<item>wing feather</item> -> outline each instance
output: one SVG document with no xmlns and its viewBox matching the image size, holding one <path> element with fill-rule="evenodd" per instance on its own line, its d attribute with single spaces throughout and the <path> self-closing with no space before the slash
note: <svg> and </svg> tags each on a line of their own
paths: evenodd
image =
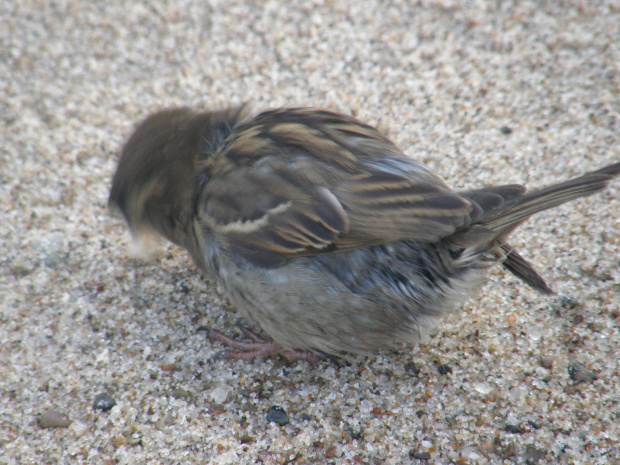
<svg viewBox="0 0 620 465">
<path fill-rule="evenodd" d="M 390 141 L 373 129 L 350 118 L 328 112 L 309 112 L 305 110 L 283 110 L 260 115 L 252 121 L 252 126 L 238 128 L 241 134 L 248 134 L 253 140 L 251 144 L 238 137 L 226 146 L 212 165 L 217 167 L 217 175 L 205 184 L 200 203 L 200 218 L 234 250 L 257 266 L 277 266 L 290 258 L 389 243 L 402 240 L 437 241 L 470 224 L 470 214 L 478 208 L 475 203 L 452 191 L 434 174 L 413 160 L 407 160 Z M 246 151 L 250 145 L 255 151 Z"/>
</svg>

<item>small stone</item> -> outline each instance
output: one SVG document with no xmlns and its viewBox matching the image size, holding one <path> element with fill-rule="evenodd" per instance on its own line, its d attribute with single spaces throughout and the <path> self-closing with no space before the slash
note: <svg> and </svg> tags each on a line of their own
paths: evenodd
<svg viewBox="0 0 620 465">
<path fill-rule="evenodd" d="M 420 452 L 412 450 L 410 450 L 409 453 L 409 457 L 412 459 L 416 459 L 422 461 L 426 461 L 431 459 L 431 454 L 428 452 Z"/>
<path fill-rule="evenodd" d="M 484 383 L 475 383 L 473 387 L 478 392 L 485 395 L 490 393 L 493 391 L 493 387 L 491 385 Z"/>
<path fill-rule="evenodd" d="M 289 423 L 289 419 L 287 414 L 283 408 L 278 406 L 272 406 L 268 411 L 266 417 L 268 421 L 278 424 L 279 426 L 283 426 Z"/>
<path fill-rule="evenodd" d="M 503 126 L 500 128 L 500 132 L 504 135 L 508 135 L 512 134 L 513 130 L 513 129 L 507 126 Z"/>
<path fill-rule="evenodd" d="M 525 394 L 525 390 L 523 388 L 517 387 L 512 387 L 508 392 L 508 396 L 510 400 L 514 403 L 516 403 L 520 402 L 523 398 Z"/>
<path fill-rule="evenodd" d="M 420 370 L 414 362 L 409 362 L 405 364 L 404 368 L 406 372 L 411 374 L 415 376 L 419 376 Z"/>
<path fill-rule="evenodd" d="M 590 370 L 582 364 L 578 363 L 573 363 L 575 364 L 570 365 L 567 370 L 570 378 L 577 384 L 582 383 L 590 383 L 597 379 L 596 375 Z"/>
<path fill-rule="evenodd" d="M 220 405 L 225 403 L 229 400 L 232 390 L 229 386 L 224 385 L 220 385 L 211 390 L 210 397 L 213 402 Z"/>
<path fill-rule="evenodd" d="M 442 375 L 452 374 L 452 369 L 449 365 L 445 364 L 441 365 L 440 364 L 437 368 L 438 373 Z"/>
<path fill-rule="evenodd" d="M 71 423 L 71 421 L 66 414 L 56 410 L 51 410 L 44 413 L 38 418 L 38 423 L 40 427 L 45 429 L 50 428 L 63 428 L 68 427 Z"/>
<path fill-rule="evenodd" d="M 186 390 L 175 388 L 170 391 L 170 394 L 173 398 L 178 399 L 182 399 L 186 400 L 190 398 L 191 396 L 190 392 Z"/>
<path fill-rule="evenodd" d="M 507 424 L 504 429 L 505 431 L 506 432 L 510 434 L 521 434 L 524 432 L 522 428 L 516 425 L 515 425 Z"/>
<path fill-rule="evenodd" d="M 337 448 L 336 446 L 332 446 L 326 450 L 325 455 L 326 458 L 334 458 L 337 452 Z"/>
<path fill-rule="evenodd" d="M 93 405 L 94 409 L 101 410 L 105 412 L 111 410 L 116 404 L 115 399 L 105 393 L 101 393 L 94 397 Z"/>
<path fill-rule="evenodd" d="M 546 357 L 542 357 L 540 361 L 540 366 L 546 369 L 550 369 L 553 367 L 553 363 L 554 361 L 552 357 L 544 356 Z"/>
</svg>

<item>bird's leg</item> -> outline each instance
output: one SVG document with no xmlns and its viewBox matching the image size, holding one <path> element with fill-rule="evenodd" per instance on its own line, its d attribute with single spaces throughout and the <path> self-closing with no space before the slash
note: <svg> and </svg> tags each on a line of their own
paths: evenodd
<svg viewBox="0 0 620 465">
<path fill-rule="evenodd" d="M 241 328 L 245 336 L 254 342 L 245 342 L 230 337 L 212 328 L 204 327 L 203 329 L 207 330 L 210 338 L 218 341 L 225 345 L 238 350 L 226 350 L 220 353 L 219 357 L 244 360 L 258 359 L 273 355 L 281 355 L 290 360 L 305 360 L 311 362 L 318 362 L 321 358 L 312 352 L 292 349 L 284 349 L 280 345 L 273 341 L 266 341 L 250 330 L 242 327 Z"/>
</svg>

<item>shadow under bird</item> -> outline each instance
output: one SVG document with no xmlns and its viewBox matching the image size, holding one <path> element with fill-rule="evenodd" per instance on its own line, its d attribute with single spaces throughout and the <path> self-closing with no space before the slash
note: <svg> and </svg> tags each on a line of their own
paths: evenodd
<svg viewBox="0 0 620 465">
<path fill-rule="evenodd" d="M 545 294 L 553 293 L 542 278 L 506 241 L 513 230 L 533 214 L 604 190 L 612 179 L 620 174 L 620 163 L 547 187 L 531 191 L 514 184 L 454 191 L 434 172 L 407 156 L 377 130 L 349 116 L 314 108 L 273 109 L 255 115 L 245 105 L 218 111 L 199 112 L 186 108 L 168 109 L 147 117 L 124 146 L 108 202 L 121 210 L 135 239 L 141 240 L 156 233 L 186 249 L 208 278 L 218 281 L 237 310 L 274 340 L 265 342 L 248 330 L 249 342 L 238 341 L 213 330 L 211 336 L 233 347 L 225 354 L 231 358 L 253 358 L 279 353 L 291 358 L 316 359 L 317 354 L 367 353 L 414 343 L 440 318 L 473 295 L 483 282 L 486 269 L 498 263 L 529 286 Z"/>
</svg>

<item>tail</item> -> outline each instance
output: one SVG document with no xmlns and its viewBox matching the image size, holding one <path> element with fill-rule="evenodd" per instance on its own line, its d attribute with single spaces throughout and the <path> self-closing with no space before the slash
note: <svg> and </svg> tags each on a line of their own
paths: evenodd
<svg viewBox="0 0 620 465">
<path fill-rule="evenodd" d="M 479 224 L 498 233 L 499 237 L 507 235 L 517 226 L 529 217 L 542 211 L 553 208 L 570 201 L 595 194 L 606 189 L 612 180 L 620 174 L 620 163 L 615 163 L 599 170 L 589 173 L 577 178 L 524 194 L 518 200 L 516 204 L 487 219 L 483 219 Z"/>
<path fill-rule="evenodd" d="M 616 163 L 577 178 L 527 193 L 524 187 L 517 185 L 510 185 L 486 188 L 461 193 L 477 204 L 481 210 L 468 229 L 455 234 L 451 241 L 454 246 L 476 252 L 490 251 L 499 257 L 506 269 L 530 286 L 542 293 L 549 294 L 553 292 L 529 262 L 522 257 L 508 244 L 504 241 L 514 229 L 532 215 L 582 197 L 593 195 L 606 189 L 614 178 L 620 175 L 620 163 Z"/>
</svg>

